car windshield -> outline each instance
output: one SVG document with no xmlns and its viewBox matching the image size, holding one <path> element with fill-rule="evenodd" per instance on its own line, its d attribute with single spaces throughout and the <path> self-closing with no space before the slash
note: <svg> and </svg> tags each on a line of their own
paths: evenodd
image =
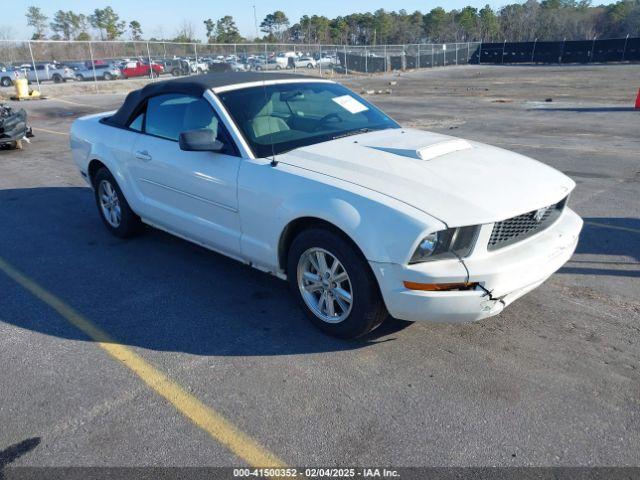
<svg viewBox="0 0 640 480">
<path fill-rule="evenodd" d="M 241 131 L 257 157 L 266 157 L 301 147 L 323 142 L 353 134 L 392 128 L 400 128 L 398 124 L 374 106 L 339 84 L 323 82 L 285 83 L 238 89 L 220 93 L 219 97 Z"/>
</svg>

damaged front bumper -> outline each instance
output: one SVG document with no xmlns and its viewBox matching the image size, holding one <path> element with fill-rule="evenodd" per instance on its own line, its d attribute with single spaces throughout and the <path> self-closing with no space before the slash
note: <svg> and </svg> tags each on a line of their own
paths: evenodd
<svg viewBox="0 0 640 480">
<path fill-rule="evenodd" d="M 16 112 L 12 108 L 5 105 L 0 105 L 0 145 L 15 142 L 23 139 L 32 137 L 33 135 L 31 127 L 27 124 L 27 114 L 25 110 L 21 109 Z"/>
<path fill-rule="evenodd" d="M 547 229 L 523 241 L 495 252 L 489 252 L 464 259 L 464 264 L 457 260 L 447 260 L 410 265 L 370 262 L 389 313 L 396 318 L 413 321 L 421 320 L 448 323 L 461 323 L 479 320 L 498 314 L 509 304 L 539 286 L 571 258 L 577 245 L 579 233 L 583 224 L 582 219 L 567 207 L 558 220 Z M 449 284 L 454 283 L 477 284 L 477 288 L 448 291 L 419 291 L 406 288 L 403 284 L 407 281 L 426 284 Z"/>
</svg>

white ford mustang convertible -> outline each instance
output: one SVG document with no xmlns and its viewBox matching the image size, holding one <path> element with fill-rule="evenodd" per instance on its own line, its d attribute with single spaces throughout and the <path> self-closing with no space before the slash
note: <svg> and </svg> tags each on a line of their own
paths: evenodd
<svg viewBox="0 0 640 480">
<path fill-rule="evenodd" d="M 410 321 L 469 322 L 498 314 L 511 302 L 540 285 L 573 255 L 583 220 L 566 205 L 575 182 L 549 166 L 511 152 L 470 141 L 402 127 L 373 105 L 336 82 L 288 74 L 226 73 L 205 75 L 154 83 L 129 94 L 119 110 L 77 119 L 71 130 L 72 153 L 82 175 L 94 189 L 97 207 L 106 227 L 116 236 L 127 237 L 136 233 L 143 222 L 288 280 L 306 315 L 323 331 L 344 338 L 359 337 L 377 326 L 389 315 Z"/>
</svg>

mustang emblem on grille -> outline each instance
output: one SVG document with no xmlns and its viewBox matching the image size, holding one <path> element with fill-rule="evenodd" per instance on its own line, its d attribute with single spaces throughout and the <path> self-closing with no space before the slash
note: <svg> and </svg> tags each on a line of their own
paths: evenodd
<svg viewBox="0 0 640 480">
<path fill-rule="evenodd" d="M 544 207 L 537 210 L 532 213 L 532 218 L 538 223 L 542 221 L 545 215 L 549 209 L 549 207 Z"/>
</svg>

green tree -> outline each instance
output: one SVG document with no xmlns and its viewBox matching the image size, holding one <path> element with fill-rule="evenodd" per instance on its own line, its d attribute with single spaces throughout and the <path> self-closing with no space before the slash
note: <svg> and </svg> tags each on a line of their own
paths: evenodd
<svg viewBox="0 0 640 480">
<path fill-rule="evenodd" d="M 109 6 L 103 9 L 95 9 L 93 14 L 89 16 L 89 20 L 92 26 L 99 31 L 101 40 L 114 40 L 120 37 L 124 33 L 126 25 L 125 21 L 120 21 L 119 15 Z"/>
<path fill-rule="evenodd" d="M 465 41 L 475 40 L 478 39 L 479 33 L 479 23 L 478 12 L 476 8 L 470 6 L 466 6 L 457 14 L 455 19 L 460 28 L 461 36 L 460 40 Z"/>
<path fill-rule="evenodd" d="M 487 41 L 497 40 L 500 28 L 499 20 L 493 9 L 488 4 L 479 11 L 480 35 L 480 39 Z"/>
<path fill-rule="evenodd" d="M 215 28 L 215 22 L 210 18 L 203 21 L 204 24 L 206 29 L 206 34 L 208 42 L 212 43 L 212 39 Z"/>
<path fill-rule="evenodd" d="M 445 31 L 449 20 L 449 16 L 445 10 L 441 7 L 436 7 L 426 14 L 424 20 L 424 28 L 428 38 L 430 41 L 435 42 L 442 41 L 445 35 Z"/>
<path fill-rule="evenodd" d="M 54 32 L 55 36 L 65 40 L 70 40 L 75 38 L 80 27 L 80 15 L 77 14 L 71 11 L 66 11 L 58 10 L 54 15 L 52 22 L 50 24 L 50 29 Z"/>
<path fill-rule="evenodd" d="M 240 34 L 238 29 L 232 16 L 227 15 L 218 20 L 215 27 L 215 39 L 217 43 L 239 43 L 244 40 Z"/>
<path fill-rule="evenodd" d="M 44 15 L 39 7 L 31 6 L 27 10 L 26 14 L 27 20 L 27 25 L 34 28 L 34 32 L 32 38 L 33 40 L 37 40 L 44 39 L 46 33 L 48 16 Z"/>
<path fill-rule="evenodd" d="M 142 37 L 143 33 L 141 28 L 141 24 L 137 20 L 133 20 L 129 23 L 129 27 L 130 35 L 132 40 L 138 41 L 142 40 Z"/>
<path fill-rule="evenodd" d="M 280 11 L 276 11 L 266 16 L 260 25 L 262 31 L 267 34 L 268 41 L 273 41 L 274 39 L 283 40 L 287 29 L 290 23 L 284 12 Z"/>
</svg>

